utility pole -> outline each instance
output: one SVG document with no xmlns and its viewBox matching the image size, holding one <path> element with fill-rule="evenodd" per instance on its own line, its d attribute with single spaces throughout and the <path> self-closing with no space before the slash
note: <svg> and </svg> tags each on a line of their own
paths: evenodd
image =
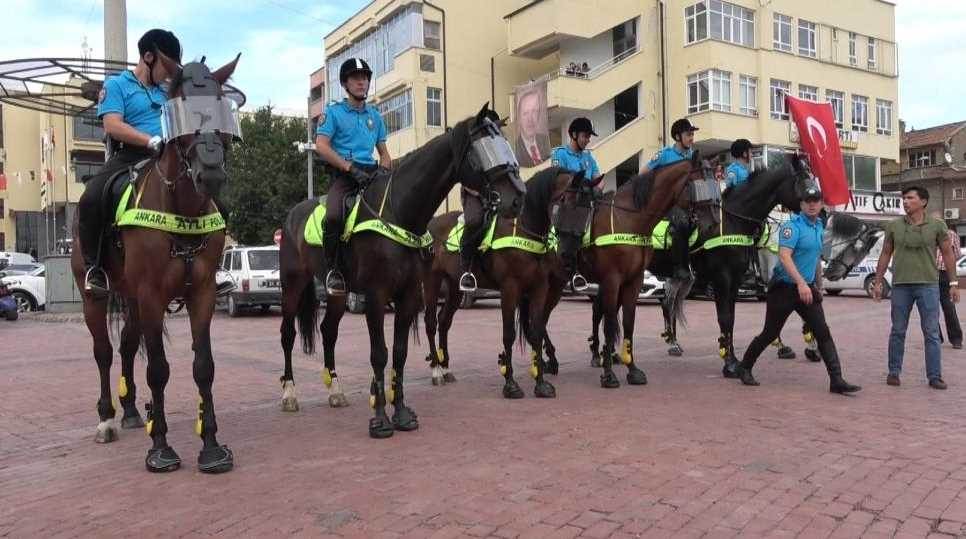
<svg viewBox="0 0 966 539">
<path fill-rule="evenodd" d="M 105 59 L 120 62 L 127 62 L 126 0 L 104 0 L 104 47 Z"/>
<path fill-rule="evenodd" d="M 307 199 L 314 198 L 313 171 L 315 151 L 316 147 L 312 138 L 311 107 L 312 99 L 310 94 L 307 99 L 306 134 L 306 142 L 296 141 L 292 143 L 298 151 L 306 154 L 307 164 Z"/>
</svg>

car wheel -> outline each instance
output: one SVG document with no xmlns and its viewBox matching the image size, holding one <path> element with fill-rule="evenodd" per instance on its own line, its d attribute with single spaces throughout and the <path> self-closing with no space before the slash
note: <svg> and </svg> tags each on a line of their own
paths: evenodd
<svg viewBox="0 0 966 539">
<path fill-rule="evenodd" d="M 840 289 L 826 289 L 825 291 L 827 295 L 832 296 L 837 296 L 841 294 L 842 290 Z"/>
<path fill-rule="evenodd" d="M 30 295 L 24 292 L 18 291 L 14 291 L 12 295 L 17 304 L 18 312 L 30 312 L 36 310 L 36 303 Z"/>
<path fill-rule="evenodd" d="M 472 307 L 475 302 L 475 298 L 472 294 L 462 293 L 460 298 L 459 309 L 468 309 Z"/>
<path fill-rule="evenodd" d="M 227 303 L 227 310 L 228 316 L 233 318 L 239 316 L 240 312 L 240 307 L 237 302 L 233 294 L 228 296 Z"/>
<path fill-rule="evenodd" d="M 346 307 L 349 312 L 353 314 L 362 314 L 365 310 L 365 300 L 364 296 L 350 292 L 346 300 Z"/>
</svg>

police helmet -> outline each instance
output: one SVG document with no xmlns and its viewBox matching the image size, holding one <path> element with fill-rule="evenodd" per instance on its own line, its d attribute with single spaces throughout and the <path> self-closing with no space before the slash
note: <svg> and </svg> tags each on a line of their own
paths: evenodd
<svg viewBox="0 0 966 539">
<path fill-rule="evenodd" d="M 568 134 L 572 137 L 580 133 L 587 133 L 594 136 L 599 136 L 594 130 L 591 121 L 584 117 L 578 117 L 571 122 L 568 129 Z"/>
<path fill-rule="evenodd" d="M 822 192 L 818 186 L 809 186 L 804 190 L 803 197 L 804 201 L 818 200 L 822 200 Z"/>
<path fill-rule="evenodd" d="M 672 138 L 676 140 L 679 136 L 685 132 L 692 131 L 696 131 L 699 129 L 692 125 L 688 119 L 679 119 L 672 124 L 671 131 Z"/>
<path fill-rule="evenodd" d="M 735 158 L 739 158 L 751 149 L 752 145 L 750 141 L 746 139 L 737 139 L 732 143 L 730 151 L 731 155 Z"/>
<path fill-rule="evenodd" d="M 173 33 L 167 30 L 159 29 L 153 29 L 148 31 L 139 39 L 138 44 L 139 55 L 143 57 L 148 52 L 161 52 L 166 56 L 180 64 L 182 57 L 182 48 L 179 40 Z"/>
<path fill-rule="evenodd" d="M 356 73 L 364 73 L 371 82 L 372 74 L 372 70 L 366 61 L 360 58 L 351 58 L 342 63 L 340 70 L 340 83 L 345 84 L 350 76 Z"/>
</svg>

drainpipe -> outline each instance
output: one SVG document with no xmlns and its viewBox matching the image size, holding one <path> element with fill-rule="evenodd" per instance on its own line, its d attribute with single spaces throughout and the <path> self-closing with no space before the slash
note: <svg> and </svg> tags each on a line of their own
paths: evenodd
<svg viewBox="0 0 966 539">
<path fill-rule="evenodd" d="M 666 42 L 665 29 L 665 0 L 658 0 L 658 7 L 660 30 L 660 54 L 661 68 L 662 90 L 661 103 L 662 121 L 661 141 L 663 145 L 666 141 L 665 136 L 667 132 L 667 85 L 665 40 Z"/>
<path fill-rule="evenodd" d="M 428 1 L 424 0 L 424 4 L 437 10 L 441 13 L 442 18 L 441 31 L 441 41 L 443 72 L 443 122 L 444 130 L 449 127 L 448 122 L 448 104 L 447 69 L 446 59 L 448 44 L 446 37 L 447 26 L 446 25 L 446 13 L 444 9 Z"/>
</svg>

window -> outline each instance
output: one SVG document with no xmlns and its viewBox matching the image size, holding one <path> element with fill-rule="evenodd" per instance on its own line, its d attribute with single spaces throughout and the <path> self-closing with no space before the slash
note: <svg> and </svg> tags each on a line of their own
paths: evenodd
<svg viewBox="0 0 966 539">
<path fill-rule="evenodd" d="M 709 12 L 710 20 L 710 36 L 714 39 L 745 46 L 754 46 L 754 11 L 730 3 L 717 0 L 711 0 Z"/>
<path fill-rule="evenodd" d="M 687 43 L 692 43 L 706 39 L 708 36 L 706 3 L 702 1 L 691 6 L 687 6 L 685 10 L 686 34 Z"/>
<path fill-rule="evenodd" d="M 612 29 L 613 51 L 613 57 L 616 59 L 628 56 L 637 50 L 637 19 L 636 18 L 618 25 Z"/>
<path fill-rule="evenodd" d="M 5 250 L 6 250 L 5 239 L 5 233 L 1 232 L 0 233 L 0 251 Z"/>
<path fill-rule="evenodd" d="M 876 117 L 877 121 L 876 126 L 876 132 L 879 134 L 888 135 L 892 135 L 892 102 L 886 100 L 876 99 Z"/>
<path fill-rule="evenodd" d="M 849 57 L 850 65 L 855 66 L 857 65 L 856 44 L 857 35 L 853 32 L 849 32 Z"/>
<path fill-rule="evenodd" d="M 790 89 L 791 83 L 783 80 L 771 79 L 770 83 L 771 115 L 772 119 L 788 120 L 789 116 L 785 101 L 785 95 L 790 93 Z"/>
<path fill-rule="evenodd" d="M 818 102 L 818 88 L 813 86 L 799 84 L 799 97 L 802 99 L 809 100 L 814 102 Z"/>
<path fill-rule="evenodd" d="M 775 12 L 773 24 L 773 48 L 780 51 L 788 52 L 792 52 L 792 18 Z"/>
<path fill-rule="evenodd" d="M 868 37 L 867 52 L 867 64 L 869 70 L 876 70 L 876 42 L 874 37 Z"/>
<path fill-rule="evenodd" d="M 0 220 L 4 219 L 5 217 L 5 199 L 1 198 L 0 199 Z"/>
<path fill-rule="evenodd" d="M 74 177 L 76 182 L 82 183 L 86 181 L 88 177 L 96 173 L 103 166 L 103 162 L 79 161 L 76 160 L 71 162 L 74 172 Z"/>
<path fill-rule="evenodd" d="M 232 251 L 232 258 L 231 271 L 242 271 L 242 259 L 240 251 Z"/>
<path fill-rule="evenodd" d="M 758 116 L 757 105 L 757 78 L 743 75 L 740 75 L 740 113 L 751 116 Z"/>
<path fill-rule="evenodd" d="M 921 168 L 931 166 L 936 163 L 936 154 L 934 149 L 930 150 L 922 150 L 910 151 L 908 152 L 909 158 L 909 168 Z"/>
<path fill-rule="evenodd" d="M 442 112 L 441 89 L 437 88 L 427 87 L 427 125 L 439 127 L 442 126 Z"/>
<path fill-rule="evenodd" d="M 248 262 L 250 270 L 255 271 L 276 271 L 280 268 L 279 255 L 280 250 L 274 249 L 266 250 L 252 250 L 248 251 Z"/>
<path fill-rule="evenodd" d="M 687 85 L 688 99 L 688 114 L 711 109 L 721 111 L 731 111 L 731 73 L 717 70 L 709 70 L 689 76 Z"/>
<path fill-rule="evenodd" d="M 428 49 L 441 50 L 441 26 L 439 22 L 424 20 L 423 23 L 423 27 L 424 47 Z"/>
<path fill-rule="evenodd" d="M 876 174 L 877 164 L 877 158 L 846 154 L 843 157 L 844 165 L 850 188 L 857 189 L 875 191 L 877 190 Z"/>
<path fill-rule="evenodd" d="M 383 119 L 389 134 L 410 127 L 412 123 L 412 106 L 411 89 L 404 92 L 393 96 L 378 104 L 377 107 Z"/>
<path fill-rule="evenodd" d="M 868 98 L 863 96 L 853 95 L 852 98 L 852 130 L 855 131 L 868 132 Z"/>
<path fill-rule="evenodd" d="M 954 188 L 953 191 L 953 199 L 956 200 L 961 200 L 966 199 L 966 188 Z"/>
<path fill-rule="evenodd" d="M 420 54 L 419 57 L 420 66 L 420 70 L 424 72 L 435 72 L 435 56 L 428 54 Z"/>
<path fill-rule="evenodd" d="M 92 111 L 78 116 L 73 116 L 73 136 L 75 140 L 95 141 L 99 142 L 104 139 L 103 123 L 96 116 Z"/>
<path fill-rule="evenodd" d="M 815 23 L 800 19 L 798 26 L 798 51 L 800 55 L 814 58 L 817 56 L 816 41 L 816 27 Z"/>
<path fill-rule="evenodd" d="M 845 93 L 833 90 L 826 90 L 826 101 L 831 104 L 836 127 L 840 129 L 844 127 L 844 94 Z"/>
</svg>

